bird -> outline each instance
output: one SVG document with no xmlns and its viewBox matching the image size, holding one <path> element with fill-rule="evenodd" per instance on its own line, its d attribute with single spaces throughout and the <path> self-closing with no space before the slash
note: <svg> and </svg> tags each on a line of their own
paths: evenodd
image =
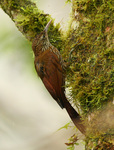
<svg viewBox="0 0 114 150">
<path fill-rule="evenodd" d="M 81 117 L 72 106 L 65 96 L 65 81 L 64 66 L 64 62 L 60 53 L 58 49 L 51 44 L 48 37 L 48 29 L 52 21 L 53 20 L 50 20 L 42 32 L 37 34 L 33 40 L 32 44 L 32 48 L 34 53 L 35 58 L 34 61 L 35 68 L 38 75 L 41 79 L 46 88 L 55 101 L 57 102 L 62 109 L 65 108 L 74 124 L 79 129 L 81 133 L 85 134 L 85 126 L 83 125 Z"/>
</svg>

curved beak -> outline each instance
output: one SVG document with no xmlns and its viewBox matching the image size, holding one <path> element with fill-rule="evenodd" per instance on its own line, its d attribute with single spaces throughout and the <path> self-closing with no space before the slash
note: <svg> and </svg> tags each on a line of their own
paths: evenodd
<svg viewBox="0 0 114 150">
<path fill-rule="evenodd" d="M 50 25 L 52 21 L 51 19 L 46 26 L 44 30 L 46 32 L 47 32 Z"/>
</svg>

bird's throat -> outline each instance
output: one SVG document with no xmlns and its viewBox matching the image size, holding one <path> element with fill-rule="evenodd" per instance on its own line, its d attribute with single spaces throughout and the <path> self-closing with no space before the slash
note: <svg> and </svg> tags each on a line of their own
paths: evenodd
<svg viewBox="0 0 114 150">
<path fill-rule="evenodd" d="M 44 40 L 43 42 L 38 43 L 34 50 L 35 57 L 36 56 L 38 56 L 43 52 L 49 49 L 50 45 L 51 45 L 49 41 L 48 40 Z"/>
</svg>

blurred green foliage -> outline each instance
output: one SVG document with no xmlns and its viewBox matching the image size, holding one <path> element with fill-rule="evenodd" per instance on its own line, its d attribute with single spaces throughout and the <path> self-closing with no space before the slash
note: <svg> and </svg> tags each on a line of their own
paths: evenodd
<svg viewBox="0 0 114 150">
<path fill-rule="evenodd" d="M 25 71 L 29 71 L 34 74 L 35 73 L 34 64 L 34 59 L 33 52 L 31 47 L 31 43 L 25 39 L 23 35 L 19 32 L 18 31 L 14 25 L 14 23 L 8 18 L 4 16 L 6 15 L 3 15 L 3 17 L 1 13 L 1 22 L 2 21 L 0 25 L 0 54 L 1 58 L 6 52 L 8 56 L 9 55 L 10 55 L 9 58 L 11 55 L 12 59 L 13 60 L 14 60 L 18 62 L 21 62 L 23 65 L 23 69 L 25 69 Z M 8 28 L 7 26 L 8 23 Z"/>
<path fill-rule="evenodd" d="M 66 3 L 71 3 L 71 0 L 66 0 Z"/>
</svg>

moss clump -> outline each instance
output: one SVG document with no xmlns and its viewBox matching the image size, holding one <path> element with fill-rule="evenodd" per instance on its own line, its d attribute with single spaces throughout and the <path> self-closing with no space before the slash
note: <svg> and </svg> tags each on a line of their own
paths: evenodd
<svg viewBox="0 0 114 150">
<path fill-rule="evenodd" d="M 97 108 L 97 109 L 101 108 L 104 103 L 106 103 L 112 99 L 114 91 L 113 86 L 114 88 L 114 78 L 113 73 L 114 75 L 113 66 L 113 39 L 112 37 L 114 32 L 112 23 L 113 17 L 112 13 L 113 15 L 112 3 L 110 0 L 106 1 L 92 0 L 74 0 L 73 3 L 73 7 L 72 11 L 73 15 L 72 21 L 71 28 L 67 36 L 69 37 L 66 43 L 66 51 L 63 55 L 64 58 L 68 57 L 68 53 L 71 53 L 71 64 L 69 69 L 67 69 L 67 86 L 71 88 L 71 96 L 73 97 L 73 101 L 76 105 L 80 104 L 81 109 L 85 115 L 89 112 L 90 112 Z M 73 21 L 74 22 L 79 23 L 79 27 L 77 28 L 72 28 Z"/>
<path fill-rule="evenodd" d="M 111 107 L 112 103 L 114 91 L 114 72 L 113 67 L 114 59 L 114 48 L 113 50 L 114 45 L 113 36 L 114 32 L 113 19 L 113 15 L 112 0 L 103 1 L 105 0 L 73 0 L 72 16 L 72 20 L 70 26 L 69 32 L 67 34 L 67 41 L 65 44 L 65 52 L 63 52 L 63 56 L 66 61 L 68 61 L 68 55 L 69 53 L 71 58 L 70 61 L 70 67 L 66 71 L 67 87 L 70 87 L 71 92 L 71 96 L 75 105 L 81 108 L 81 112 L 84 116 L 88 116 L 90 113 L 90 120 L 85 121 L 85 125 L 87 125 L 86 142 L 86 150 L 90 150 L 92 149 L 97 150 L 97 149 L 101 150 L 105 149 L 110 150 L 114 149 L 112 142 L 113 129 L 114 123 L 112 117 L 113 110 L 107 107 L 108 102 L 111 102 Z M 108 113 L 110 111 L 106 111 L 107 109 L 111 111 Z M 110 138 L 107 136 L 110 135 Z"/>
<path fill-rule="evenodd" d="M 19 0 L 21 1 L 15 0 L 11 0 L 7 1 L 3 0 L 4 1 L 0 1 L 0 5 L 5 12 L 10 16 L 15 23 L 17 27 L 29 41 L 32 41 L 33 39 L 36 35 L 37 34 L 44 30 L 44 28 L 48 22 L 52 19 L 50 15 L 48 14 L 44 14 L 44 12 L 38 9 L 35 3 L 30 0 Z M 59 29 L 59 24 L 55 26 L 54 27 L 53 22 L 50 26 L 49 35 L 50 40 L 53 45 L 54 45 L 60 50 L 63 44 L 62 45 L 61 35 Z"/>
<path fill-rule="evenodd" d="M 110 140 L 111 139 L 113 138 L 109 135 L 101 135 L 101 136 L 89 138 L 86 139 L 87 147 L 86 145 L 86 150 L 92 150 L 90 149 L 99 150 L 113 150 L 114 148 L 114 146 Z"/>
</svg>

